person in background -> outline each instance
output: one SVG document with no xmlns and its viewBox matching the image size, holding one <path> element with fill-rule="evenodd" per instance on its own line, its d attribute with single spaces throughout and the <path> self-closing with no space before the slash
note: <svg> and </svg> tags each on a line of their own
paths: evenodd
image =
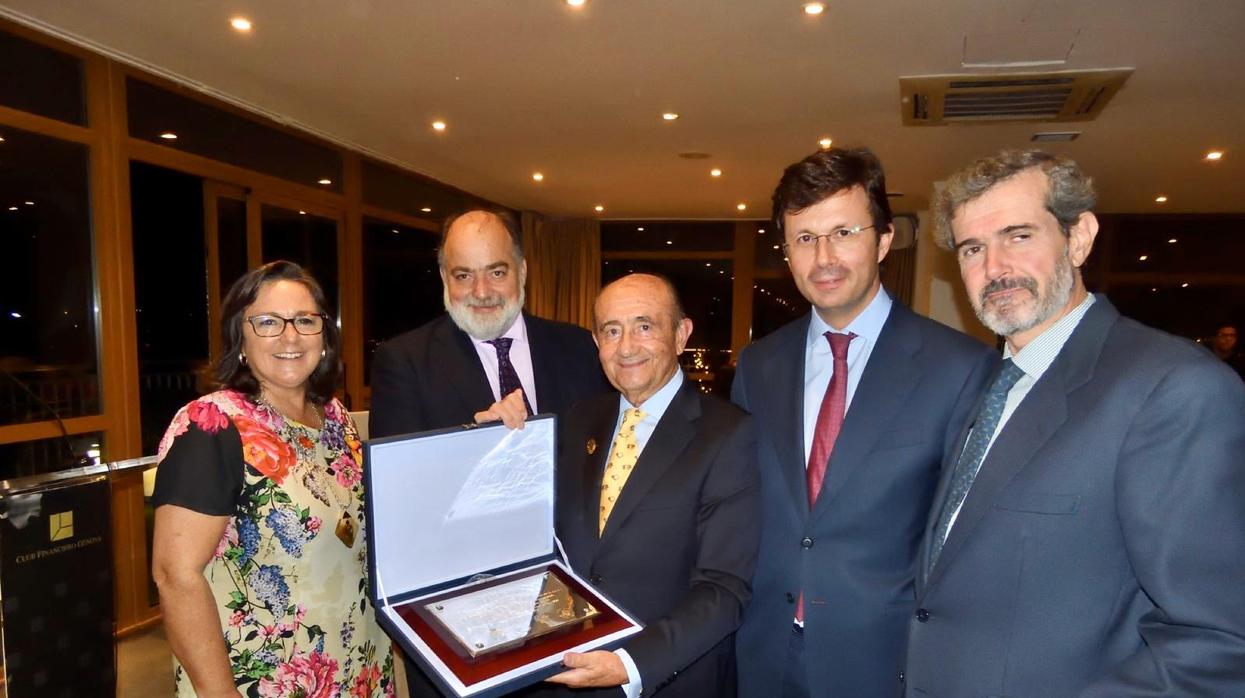
<svg viewBox="0 0 1245 698">
<path fill-rule="evenodd" d="M 895 303 L 880 283 L 879 265 L 889 250 L 894 231 L 882 166 L 869 150 L 835 148 L 813 154 L 785 170 L 773 196 L 773 215 L 796 286 L 813 307 L 808 314 L 742 350 L 731 398 L 756 417 L 762 490 L 761 543 L 752 597 L 737 638 L 740 694 L 746 698 L 825 696 L 863 698 L 897 694 L 908 618 L 913 611 L 917 551 L 945 453 L 997 361 L 987 346 Z"/>
<path fill-rule="evenodd" d="M 908 696 L 1071 696 L 1094 698 L 1239 696 L 1245 694 L 1245 420 L 1245 386 L 1228 368 L 1192 343 L 1122 317 L 1105 296 L 1087 293 L 1081 274 L 1098 230 L 1093 183 L 1075 162 L 1037 150 L 1005 151 L 974 163 L 950 177 L 933 202 L 939 244 L 954 250 L 970 301 L 983 324 L 1005 339 L 1002 365 L 949 455 L 922 550 L 916 613 L 910 619 L 905 688 Z"/>
<path fill-rule="evenodd" d="M 527 270 L 517 225 L 508 213 L 473 209 L 445 221 L 438 257 L 447 314 L 384 343 L 375 354 L 371 379 L 370 436 L 377 437 L 467 424 L 496 403 L 506 402 L 504 409 L 563 414 L 576 401 L 609 390 L 597 363 L 590 333 L 581 328 L 523 314 Z"/>
<path fill-rule="evenodd" d="M 1224 323 L 1219 326 L 1213 339 L 1211 345 L 1212 350 L 1218 358 L 1228 364 L 1240 376 L 1245 380 L 1245 352 L 1240 351 L 1238 344 L 1238 329 L 1234 324 Z"/>
<path fill-rule="evenodd" d="M 161 442 L 153 503 L 156 508 L 152 563 L 166 631 L 175 661 L 176 694 L 180 697 L 389 696 L 394 694 L 391 642 L 377 624 L 367 601 L 364 499 L 360 443 L 354 426 L 333 394 L 340 380 L 339 335 L 319 284 L 294 263 L 278 260 L 251 271 L 235 282 L 221 305 L 223 354 L 216 360 L 215 375 L 221 389 L 192 402 L 177 413 Z"/>
</svg>

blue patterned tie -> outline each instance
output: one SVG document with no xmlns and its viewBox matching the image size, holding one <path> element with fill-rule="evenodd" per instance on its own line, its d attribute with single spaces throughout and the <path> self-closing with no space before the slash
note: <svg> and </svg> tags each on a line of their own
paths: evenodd
<svg viewBox="0 0 1245 698">
<path fill-rule="evenodd" d="M 522 385 L 509 356 L 509 352 L 513 339 L 506 336 L 486 341 L 495 347 L 497 353 L 499 370 L 499 389 L 501 400 L 517 389 L 521 389 Z M 533 414 L 530 401 L 524 391 L 523 400 L 529 416 Z"/>
<path fill-rule="evenodd" d="M 949 489 L 934 531 L 935 535 L 926 570 L 927 577 L 934 565 L 947 538 L 953 515 L 963 503 L 974 481 L 1003 412 L 1009 391 L 1025 373 L 1009 359 L 1004 361 L 1000 371 L 989 388 L 975 419 L 969 436 L 956 464 Z"/>
</svg>

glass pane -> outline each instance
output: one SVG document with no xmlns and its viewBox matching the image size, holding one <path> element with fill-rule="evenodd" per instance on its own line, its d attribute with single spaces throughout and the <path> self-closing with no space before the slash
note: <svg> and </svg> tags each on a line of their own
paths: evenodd
<svg viewBox="0 0 1245 698">
<path fill-rule="evenodd" d="M 1245 216 L 1147 216 L 1103 215 L 1103 227 L 1109 226 L 1113 244 L 1109 267 L 1112 273 L 1196 273 L 1239 274 L 1241 252 L 1245 252 L 1241 241 L 1245 235 Z M 1102 246 L 1096 245 L 1096 254 L 1100 253 Z"/>
<path fill-rule="evenodd" d="M 754 251 L 755 269 L 760 270 L 783 270 L 785 273 L 788 267 L 782 247 L 783 236 L 769 224 L 759 224 L 754 240 Z"/>
<path fill-rule="evenodd" d="M 1219 285 L 1191 282 L 1187 288 L 1178 283 L 1160 284 L 1113 284 L 1105 294 L 1122 314 L 1143 323 L 1183 337 L 1207 343 L 1222 323 L 1241 323 L 1245 316 L 1245 285 Z"/>
<path fill-rule="evenodd" d="M 734 249 L 734 221 L 706 221 L 683 222 L 659 221 L 632 221 L 628 222 L 609 222 L 601 224 L 601 246 L 603 251 L 729 251 Z"/>
<path fill-rule="evenodd" d="M 262 256 L 265 263 L 281 259 L 295 262 L 304 267 L 321 285 L 331 306 L 330 310 L 336 315 L 339 301 L 337 234 L 337 222 L 331 219 L 269 205 L 262 205 Z"/>
<path fill-rule="evenodd" d="M 8 479 L 53 472 L 86 465 L 96 465 L 102 461 L 103 441 L 102 432 L 95 432 L 28 441 L 0 445 L 0 479 Z"/>
<path fill-rule="evenodd" d="M 362 195 L 364 203 L 431 221 L 439 225 L 448 216 L 473 207 L 498 207 L 488 201 L 431 179 L 366 160 L 362 162 Z M 517 218 L 517 212 L 511 211 Z"/>
<path fill-rule="evenodd" d="M 435 255 L 439 237 L 436 233 L 389 223 L 365 217 L 363 224 L 364 234 L 364 318 L 365 380 L 369 385 L 371 359 L 380 343 L 396 335 L 424 324 L 443 313 L 442 286 Z"/>
<path fill-rule="evenodd" d="M 679 291 L 686 315 L 692 319 L 694 328 L 685 352 L 680 356 L 680 362 L 689 379 L 699 383 L 702 391 L 728 397 L 734 371 L 731 353 L 732 291 L 732 262 L 720 260 L 606 260 L 602 269 L 602 285 L 631 273 L 653 273 L 668 277 Z"/>
<path fill-rule="evenodd" d="M 6 66 L 0 73 L 0 104 L 53 119 L 86 126 L 86 116 L 82 61 L 78 58 L 10 34 L 0 32 L 0 66 Z"/>
<path fill-rule="evenodd" d="M 242 200 L 222 197 L 216 200 L 217 216 L 217 235 L 219 276 L 220 282 L 219 297 L 223 300 L 233 283 L 248 271 L 247 253 L 246 202 Z"/>
<path fill-rule="evenodd" d="M 154 455 L 161 437 L 176 411 L 199 395 L 197 379 L 209 363 L 206 266 L 202 182 L 200 178 L 156 166 L 136 162 L 131 164 L 131 183 L 136 313 L 143 454 Z"/>
<path fill-rule="evenodd" d="M 54 413 L 64 417 L 98 414 L 101 410 L 97 362 L 95 292 L 88 185 L 88 147 L 16 130 L 0 128 L 0 240 L 4 241 L 5 274 L 0 275 L 0 368 L 9 378 L 0 377 L 0 425 L 50 419 Z"/>
<path fill-rule="evenodd" d="M 139 80 L 128 78 L 126 82 L 129 132 L 134 137 L 279 177 L 302 184 L 341 191 L 342 157 L 338 151 L 276 128 Z"/>
<path fill-rule="evenodd" d="M 802 297 L 790 275 L 777 279 L 757 279 L 753 287 L 753 315 L 751 341 L 755 341 L 778 329 L 789 322 L 808 313 L 810 309 L 808 301 Z"/>
</svg>

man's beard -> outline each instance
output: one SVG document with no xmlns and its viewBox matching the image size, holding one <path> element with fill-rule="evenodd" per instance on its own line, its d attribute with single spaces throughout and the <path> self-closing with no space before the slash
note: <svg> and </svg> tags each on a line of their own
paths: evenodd
<svg viewBox="0 0 1245 698">
<path fill-rule="evenodd" d="M 525 289 L 521 284 L 517 298 L 508 300 L 500 295 L 494 295 L 484 299 L 475 298 L 470 296 L 457 305 L 452 303 L 447 289 L 443 289 L 443 305 L 457 327 L 475 339 L 481 341 L 496 339 L 509 329 L 520 312 L 525 301 Z M 476 307 L 499 307 L 503 308 L 501 313 L 487 317 L 479 317 L 471 308 Z"/>
<path fill-rule="evenodd" d="M 998 279 L 987 284 L 973 303 L 974 309 L 981 322 L 994 333 L 1007 337 L 1029 330 L 1045 322 L 1065 307 L 1070 300 L 1075 283 L 1075 278 L 1072 266 L 1066 250 L 1057 261 L 1045 293 L 1039 296 L 1037 281 L 1030 277 Z M 986 300 L 990 294 L 1012 288 L 1023 288 L 1033 295 L 1037 302 L 1031 304 L 1017 301 L 1005 301 L 999 306 Z"/>
</svg>

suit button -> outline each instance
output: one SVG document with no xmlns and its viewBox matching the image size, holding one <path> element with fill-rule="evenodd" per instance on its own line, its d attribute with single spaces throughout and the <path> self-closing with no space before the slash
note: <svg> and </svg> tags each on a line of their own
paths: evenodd
<svg viewBox="0 0 1245 698">
<path fill-rule="evenodd" d="M 787 591 L 786 596 L 786 601 L 790 604 L 795 603 L 795 598 L 793 594 Z"/>
<path fill-rule="evenodd" d="M 923 623 L 927 622 L 929 619 L 931 614 L 927 609 L 923 608 L 918 608 L 915 613 L 915 617 L 918 622 Z"/>
<path fill-rule="evenodd" d="M 602 583 L 603 579 L 599 574 L 594 574 L 590 576 L 589 580 L 593 585 L 598 585 Z"/>
<path fill-rule="evenodd" d="M 801 541 L 801 547 L 807 549 L 813 547 L 813 538 L 805 536 Z"/>
</svg>

